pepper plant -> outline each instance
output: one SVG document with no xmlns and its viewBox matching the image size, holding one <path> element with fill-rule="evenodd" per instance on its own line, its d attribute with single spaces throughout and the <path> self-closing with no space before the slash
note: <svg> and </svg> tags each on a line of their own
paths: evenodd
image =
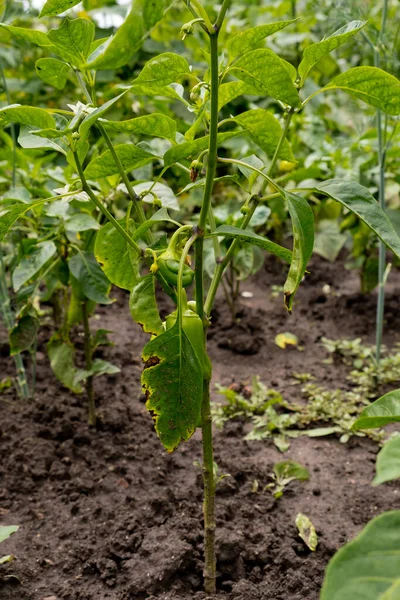
<svg viewBox="0 0 400 600">
<path fill-rule="evenodd" d="M 321 88 L 307 83 L 315 63 L 360 31 L 366 24 L 355 20 L 323 40 L 307 46 L 297 69 L 265 46 L 265 39 L 293 24 L 293 20 L 262 24 L 229 37 L 223 25 L 232 0 L 225 0 L 214 10 L 198 0 L 183 1 L 190 20 L 182 25 L 182 37 L 197 35 L 207 44 L 204 54 L 207 66 L 190 65 L 183 55 L 167 51 L 150 59 L 131 82 L 115 91 L 115 95 L 102 105 L 97 105 L 96 74 L 99 69 L 113 69 L 126 63 L 171 5 L 168 0 L 134 1 L 127 19 L 114 36 L 106 40 L 94 40 L 94 25 L 89 19 L 64 19 L 59 27 L 47 32 L 1 25 L 11 36 L 30 41 L 56 57 L 43 58 L 37 69 L 38 75 L 49 82 L 67 72 L 76 74 L 83 96 L 69 111 L 66 107 L 48 109 L 28 106 L 7 106 L 0 109 L 0 122 L 4 127 L 12 123 L 29 125 L 32 135 L 49 140 L 61 140 L 68 148 L 67 159 L 75 166 L 68 182 L 69 191 L 88 194 L 93 215 L 102 214 L 106 222 L 97 234 L 94 253 L 111 282 L 120 286 L 122 277 L 131 282 L 130 310 L 134 318 L 151 337 L 144 349 L 142 383 L 160 441 L 169 453 L 191 437 L 198 427 L 202 430 L 204 497 L 204 586 L 209 594 L 216 590 L 215 521 L 215 480 L 210 399 L 211 364 L 206 349 L 207 330 L 212 324 L 210 315 L 223 277 L 241 244 L 255 245 L 283 260 L 290 266 L 284 288 L 284 302 L 289 312 L 313 251 L 314 221 L 308 198 L 330 198 L 358 216 L 399 257 L 400 241 L 387 217 L 367 189 L 352 181 L 334 180 L 319 181 L 310 188 L 286 188 L 274 178 L 279 159 L 295 161 L 290 142 L 292 120 L 319 94 L 343 91 L 391 115 L 400 114 L 400 82 L 377 67 L 355 67 L 339 74 Z M 185 133 L 176 131 L 176 122 L 162 112 L 144 115 L 122 121 L 109 120 L 104 115 L 126 95 L 130 97 L 167 98 L 186 107 L 193 117 Z M 168 171 L 186 172 L 188 184 L 204 171 L 206 176 L 197 183 L 204 190 L 200 210 L 187 224 L 172 218 L 168 211 Z M 287 208 L 292 224 L 293 244 L 292 251 L 254 232 L 250 227 L 257 208 L 278 201 Z M 216 228 L 213 194 L 219 168 L 239 182 L 245 191 L 240 224 L 222 224 Z M 4 236 L 18 219 L 34 214 L 58 196 L 10 206 L 0 218 L 0 236 Z M 270 109 L 253 109 L 220 120 L 220 110 L 243 94 L 270 99 Z M 115 216 L 113 205 L 105 203 L 102 191 L 105 181 L 112 182 L 130 201 L 124 218 Z M 249 139 L 260 149 L 258 160 L 230 156 L 228 141 L 242 137 Z M 157 286 L 175 302 L 176 309 L 162 322 L 154 293 Z M 205 240 L 211 239 L 216 261 L 210 284 L 205 290 Z M 152 181 L 133 182 L 131 171 L 154 162 L 159 170 Z M 70 0 L 47 0 L 41 16 L 54 15 L 78 3 Z M 123 134 L 137 138 L 117 145 L 112 138 Z M 160 223 L 174 230 L 171 237 L 160 235 Z M 105 144 L 106 150 L 99 154 L 95 140 Z M 166 141 L 167 146 L 152 143 L 156 137 Z"/>
</svg>

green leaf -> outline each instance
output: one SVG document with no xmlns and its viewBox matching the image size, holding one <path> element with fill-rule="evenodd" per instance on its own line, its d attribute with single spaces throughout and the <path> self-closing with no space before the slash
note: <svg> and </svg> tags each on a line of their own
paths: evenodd
<svg viewBox="0 0 400 600">
<path fill-rule="evenodd" d="M 381 110 L 391 115 L 396 116 L 400 114 L 400 81 L 392 75 L 376 67 L 361 66 L 352 68 L 336 77 L 328 84 L 317 93 L 334 89 L 338 89 L 342 90 L 372 106 Z"/>
<path fill-rule="evenodd" d="M 32 346 L 36 338 L 39 325 L 38 318 L 33 314 L 26 313 L 19 317 L 16 323 L 11 330 L 9 334 L 10 351 L 10 355 L 15 355 L 27 350 Z"/>
<path fill-rule="evenodd" d="M 327 219 L 323 219 L 318 222 L 317 229 L 315 236 L 314 252 L 333 263 L 336 260 L 339 253 L 345 244 L 347 237 L 341 232 L 339 223 L 335 220 Z"/>
<path fill-rule="evenodd" d="M 66 63 L 53 58 L 41 58 L 35 62 L 35 69 L 38 76 L 45 82 L 53 86 L 57 89 L 62 90 L 65 86 L 70 68 Z"/>
<path fill-rule="evenodd" d="M 83 213 L 76 213 L 66 221 L 65 226 L 66 230 L 73 233 L 86 231 L 91 230 L 96 230 L 100 229 L 100 226 L 96 219 L 90 215 L 82 212 Z"/>
<path fill-rule="evenodd" d="M 125 170 L 128 171 L 145 165 L 154 160 L 155 156 L 133 144 L 121 144 L 114 147 L 117 154 Z M 111 176 L 119 173 L 119 170 L 109 149 L 101 155 L 90 162 L 85 170 L 86 177 L 90 179 L 94 179 Z"/>
<path fill-rule="evenodd" d="M 332 179 L 321 183 L 316 186 L 316 190 L 326 195 L 339 202 L 356 215 L 400 258 L 400 240 L 388 218 L 368 189 L 353 181 L 345 181 L 337 179 Z"/>
<path fill-rule="evenodd" d="M 111 300 L 107 297 L 110 289 L 110 282 L 104 274 L 96 260 L 94 254 L 85 251 L 75 255 L 68 261 L 70 271 L 77 281 L 83 294 L 90 300 L 102 304 L 110 304 Z"/>
<path fill-rule="evenodd" d="M 372 483 L 375 486 L 400 478 L 400 435 L 397 435 L 388 440 L 378 454 L 376 462 L 376 475 Z"/>
<path fill-rule="evenodd" d="M 213 232 L 207 235 L 212 236 L 231 237 L 250 244 L 256 245 L 280 258 L 289 264 L 291 263 L 292 257 L 291 251 L 278 245 L 266 238 L 255 233 L 250 230 L 244 230 L 234 226 L 222 225 Z"/>
<path fill-rule="evenodd" d="M 114 284 L 121 288 L 131 291 L 138 278 L 138 260 L 134 252 L 128 244 L 124 237 L 116 230 L 112 223 L 105 223 L 97 234 L 96 238 L 94 251 L 96 259 L 109 280 Z M 121 219 L 120 223 L 123 228 L 126 229 L 125 219 Z"/>
<path fill-rule="evenodd" d="M 366 22 L 354 20 L 338 30 L 326 39 L 306 47 L 303 54 L 303 58 L 298 68 L 298 72 L 303 82 L 314 65 L 322 58 L 326 55 L 346 42 L 350 38 L 360 31 L 366 24 Z"/>
<path fill-rule="evenodd" d="M 286 67 L 280 58 L 274 52 L 266 48 L 252 51 L 239 58 L 239 59 L 228 71 L 239 79 L 252 86 L 255 95 L 270 96 L 285 103 L 290 106 L 300 108 L 301 104 L 297 90 Z"/>
<path fill-rule="evenodd" d="M 352 428 L 357 430 L 362 429 L 379 428 L 392 423 L 400 422 L 400 389 L 389 392 L 362 410 L 359 417 L 352 426 Z"/>
<path fill-rule="evenodd" d="M 254 91 L 251 86 L 242 81 L 231 81 L 223 84 L 219 88 L 219 95 L 218 99 L 219 111 L 224 106 L 238 97 L 244 94 L 249 93 L 250 95 Z"/>
<path fill-rule="evenodd" d="M 306 515 L 299 513 L 296 517 L 296 525 L 298 529 L 300 538 L 304 541 L 306 545 L 311 551 L 315 551 L 317 547 L 318 543 L 318 537 L 314 526 L 310 519 Z"/>
<path fill-rule="evenodd" d="M 174 326 L 161 334 L 147 344 L 144 348 L 142 357 L 144 364 L 144 370 L 142 376 L 142 384 L 147 400 L 146 406 L 151 413 L 155 421 L 155 429 L 164 447 L 170 452 L 176 449 L 182 441 L 186 441 L 193 435 L 200 420 L 203 389 L 203 370 L 198 358 L 184 331 L 179 330 L 178 319 Z"/>
<path fill-rule="evenodd" d="M 11 525 L 9 526 L 0 526 L 0 543 L 4 541 L 10 537 L 11 535 L 19 530 L 19 526 L 15 526 Z"/>
<path fill-rule="evenodd" d="M 170 187 L 165 184 L 158 182 L 154 184 L 153 182 L 149 181 L 145 181 L 140 183 L 133 186 L 133 188 L 136 194 L 140 195 L 144 192 L 150 189 L 157 197 L 160 200 L 162 207 L 167 208 L 174 210 L 179 210 L 179 204 L 177 199 L 173 191 Z M 153 203 L 154 199 L 153 195 L 149 193 L 141 197 L 144 202 Z"/>
<path fill-rule="evenodd" d="M 83 389 L 79 382 L 81 371 L 75 367 L 75 349 L 72 343 L 62 340 L 56 335 L 47 343 L 47 351 L 50 361 L 50 365 L 55 376 L 63 385 L 72 391 L 77 394 L 82 393 Z"/>
<path fill-rule="evenodd" d="M 46 110 L 39 108 L 29 106 L 13 105 L 0 108 L 0 128 L 4 127 L 11 123 L 16 123 L 24 125 L 36 127 L 41 129 L 48 128 L 55 128 L 56 124 L 54 119 Z"/>
<path fill-rule="evenodd" d="M 182 143 L 171 148 L 164 154 L 164 162 L 165 166 L 169 166 L 184 159 L 196 158 L 202 151 L 208 148 L 209 142 L 209 136 L 203 136 L 205 137 L 198 138 L 192 141 Z M 217 143 L 220 144 L 240 134 L 240 132 L 234 131 L 232 132 L 218 133 L 217 138 Z"/>
<path fill-rule="evenodd" d="M 80 0 L 47 0 L 40 13 L 39 16 L 40 17 L 57 15 L 79 4 Z"/>
<path fill-rule="evenodd" d="M 180 227 L 179 223 L 175 221 L 170 217 L 166 208 L 162 207 L 147 220 L 138 227 L 135 231 L 132 236 L 134 240 L 142 239 L 147 231 L 153 227 L 156 223 L 165 221 L 166 222 L 170 222 Z"/>
<path fill-rule="evenodd" d="M 143 329 L 147 333 L 154 335 L 160 335 L 164 330 L 163 325 L 159 313 L 155 296 L 155 278 L 151 273 L 140 278 L 137 282 L 132 291 L 129 304 L 132 317 Z"/>
<path fill-rule="evenodd" d="M 134 133 L 163 138 L 168 139 L 175 142 L 176 134 L 176 121 L 167 116 L 162 114 L 155 113 L 123 121 L 113 121 L 101 120 L 102 123 L 106 130 L 110 131 Z"/>
<path fill-rule="evenodd" d="M 183 56 L 168 52 L 159 55 L 151 59 L 147 62 L 139 75 L 132 83 L 135 84 L 139 84 L 159 88 L 175 82 L 183 75 L 190 73 L 188 62 Z"/>
<path fill-rule="evenodd" d="M 126 91 L 113 98 L 103 104 L 102 106 L 98 107 L 87 115 L 82 122 L 79 127 L 79 132 L 81 136 L 85 136 L 90 129 L 100 117 L 106 113 L 109 108 L 125 95 Z"/>
<path fill-rule="evenodd" d="M 57 53 L 63 58 L 76 66 L 80 66 L 84 64 L 89 53 L 94 36 L 95 28 L 94 23 L 86 19 L 79 18 L 72 20 L 66 18 L 58 29 L 51 29 L 48 33 L 48 38 L 54 45 Z"/>
<path fill-rule="evenodd" d="M 400 590 L 399 559 L 400 549 L 400 511 L 391 511 L 382 514 L 371 521 L 355 539 L 347 544 L 337 552 L 328 565 L 321 593 L 321 600 L 398 600 Z"/>
<path fill-rule="evenodd" d="M 274 464 L 273 470 L 275 475 L 278 482 L 284 485 L 294 480 L 305 481 L 309 479 L 309 471 L 299 463 L 289 459 L 282 461 L 280 461 Z"/>
<path fill-rule="evenodd" d="M 296 21 L 296 19 L 293 20 L 276 22 L 254 27 L 246 30 L 236 35 L 232 38 L 228 40 L 227 45 L 229 56 L 231 59 L 243 54 L 254 48 L 264 39 L 276 32 L 281 30 Z"/>
<path fill-rule="evenodd" d="M 79 383 L 85 380 L 89 377 L 93 377 L 103 375 L 113 375 L 119 373 L 120 369 L 116 366 L 107 361 L 100 359 L 95 359 L 90 370 L 79 370 L 75 377 L 75 383 Z"/>
<path fill-rule="evenodd" d="M 48 46 L 52 47 L 52 44 L 47 35 L 47 34 L 39 30 L 17 27 L 0 23 L 0 27 L 4 29 L 19 40 L 24 41 L 38 45 L 44 47 Z"/>
<path fill-rule="evenodd" d="M 269 112 L 263 109 L 254 109 L 240 114 L 234 118 L 236 122 L 249 132 L 251 139 L 269 156 L 273 156 L 282 134 L 282 130 L 278 120 Z M 289 142 L 285 139 L 279 154 L 279 158 L 293 162 L 295 160 Z"/>
<path fill-rule="evenodd" d="M 284 287 L 285 304 L 291 314 L 294 295 L 298 288 L 306 270 L 307 265 L 313 251 L 314 239 L 314 218 L 312 210 L 306 200 L 300 196 L 284 190 L 284 196 L 288 203 L 288 207 L 292 223 L 293 233 L 293 248 L 292 259 L 289 271 Z"/>
<path fill-rule="evenodd" d="M 190 106 L 183 96 L 183 88 L 181 88 L 180 84 L 159 87 L 150 85 L 135 84 L 128 88 L 131 93 L 136 96 L 162 97 L 171 98 L 180 101 L 188 107 Z"/>
<path fill-rule="evenodd" d="M 14 290 L 17 291 L 26 283 L 37 275 L 44 265 L 56 254 L 57 250 L 53 241 L 45 241 L 34 246 L 32 252 L 27 256 L 22 258 L 12 275 L 12 281 Z"/>
<path fill-rule="evenodd" d="M 0 243 L 9 231 L 19 218 L 25 215 L 26 213 L 35 208 L 41 206 L 49 201 L 49 198 L 38 200 L 29 204 L 20 204 L 14 205 L 6 212 L 0 216 Z M 51 199 L 54 200 L 55 196 Z"/>
<path fill-rule="evenodd" d="M 50 131 L 48 130 L 38 130 L 31 126 L 21 126 L 20 131 L 18 137 L 18 143 L 24 148 L 50 148 L 67 156 L 68 148 L 64 142 L 60 139 L 56 140 L 57 138 L 50 139 L 37 136 L 36 133 L 38 131 Z M 59 137 L 63 134 L 59 133 Z"/>
</svg>

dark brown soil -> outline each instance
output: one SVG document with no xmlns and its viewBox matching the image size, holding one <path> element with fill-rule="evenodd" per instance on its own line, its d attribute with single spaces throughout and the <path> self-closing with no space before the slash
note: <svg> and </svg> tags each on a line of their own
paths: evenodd
<svg viewBox="0 0 400 600">
<path fill-rule="evenodd" d="M 85 399 L 69 393 L 56 382 L 49 369 L 44 343 L 51 331 L 44 330 L 39 351 L 37 399 L 23 406 L 11 391 L 0 397 L 0 517 L 3 524 L 20 524 L 20 531 L 1 546 L 1 554 L 14 553 L 18 560 L 1 570 L 0 575 L 13 574 L 20 579 L 0 582 L 0 600 L 179 600 L 206 599 L 202 591 L 202 491 L 200 470 L 192 464 L 202 456 L 199 434 L 170 456 L 161 448 L 140 391 L 140 350 L 147 337 L 130 319 L 126 294 L 115 292 L 116 301 L 111 307 L 101 308 L 92 321 L 93 326 L 112 330 L 115 347 L 103 350 L 103 356 L 121 368 L 120 375 L 98 378 L 95 385 L 101 419 L 96 432 L 86 427 Z M 397 483 L 371 488 L 377 445 L 364 438 L 353 438 L 344 446 L 335 438 L 294 440 L 287 455 L 310 468 L 310 482 L 293 484 L 279 501 L 273 501 L 269 492 L 252 493 L 253 480 L 257 479 L 262 490 L 275 461 L 283 459 L 271 441 L 245 442 L 241 423 L 229 423 L 223 432 L 215 432 L 215 453 L 220 472 L 231 474 L 217 488 L 218 600 L 317 600 L 327 561 L 341 545 L 354 536 L 370 518 L 399 504 Z M 292 371 L 311 372 L 321 384 L 334 388 L 344 384 L 345 370 L 341 364 L 323 365 L 324 352 L 319 343 L 320 337 L 373 339 L 376 296 L 361 297 L 356 274 L 344 270 L 340 262 L 333 265 L 315 258 L 301 288 L 291 317 L 286 314 L 280 298 L 271 298 L 271 285 L 282 285 L 284 277 L 278 264 L 270 261 L 264 271 L 243 287 L 254 296 L 242 301 L 240 324 L 232 327 L 222 298 L 217 305 L 209 347 L 214 364 L 215 383 L 247 382 L 256 374 L 268 385 L 280 389 L 287 400 L 295 401 L 300 387 L 288 385 Z M 387 296 L 385 341 L 391 345 L 400 339 L 398 301 L 400 290 L 400 276 L 395 271 L 390 277 Z M 321 539 L 316 553 L 310 553 L 298 536 L 294 521 L 298 511 L 310 516 Z M 274 343 L 275 334 L 286 331 L 296 334 L 305 350 L 281 350 Z M 1 375 L 13 372 L 13 364 L 4 345 L 0 347 Z"/>
</svg>

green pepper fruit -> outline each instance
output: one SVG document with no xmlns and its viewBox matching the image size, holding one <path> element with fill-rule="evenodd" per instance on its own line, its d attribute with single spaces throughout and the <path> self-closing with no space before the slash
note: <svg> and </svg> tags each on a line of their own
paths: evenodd
<svg viewBox="0 0 400 600">
<path fill-rule="evenodd" d="M 160 272 L 166 281 L 170 284 L 174 286 L 178 286 L 179 260 L 174 259 L 166 257 L 168 250 L 158 258 L 157 262 Z M 193 282 L 194 276 L 194 272 L 188 265 L 184 265 L 183 272 L 182 280 L 182 284 L 183 288 L 187 287 Z"/>
</svg>

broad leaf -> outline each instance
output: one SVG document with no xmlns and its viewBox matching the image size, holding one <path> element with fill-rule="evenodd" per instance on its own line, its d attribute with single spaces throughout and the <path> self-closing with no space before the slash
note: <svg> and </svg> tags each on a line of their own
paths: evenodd
<svg viewBox="0 0 400 600">
<path fill-rule="evenodd" d="M 23 217 L 27 212 L 48 202 L 55 199 L 55 197 L 49 199 L 48 198 L 33 202 L 29 205 L 25 204 L 20 204 L 14 205 L 6 212 L 0 216 L 0 243 L 4 238 L 5 236 L 20 217 Z"/>
<path fill-rule="evenodd" d="M 47 344 L 47 351 L 50 361 L 50 365 L 55 376 L 63 385 L 75 393 L 82 393 L 83 389 L 79 382 L 81 371 L 75 367 L 75 349 L 72 343 L 62 340 L 58 336 L 54 336 Z"/>
<path fill-rule="evenodd" d="M 4 127 L 11 123 L 16 123 L 28 126 L 36 127 L 41 129 L 48 128 L 55 128 L 56 124 L 54 119 L 46 110 L 39 108 L 29 106 L 13 105 L 0 108 L 0 128 Z"/>
<path fill-rule="evenodd" d="M 128 171 L 142 166 L 154 160 L 155 156 L 133 144 L 120 144 L 115 146 L 115 150 L 125 170 Z M 90 179 L 94 179 L 111 176 L 119 173 L 119 170 L 110 151 L 109 149 L 101 155 L 91 161 L 85 170 L 86 177 Z"/>
<path fill-rule="evenodd" d="M 376 486 L 386 482 L 400 478 L 400 435 L 396 435 L 396 436 L 388 440 L 378 454 L 376 462 L 376 475 L 372 483 Z"/>
<path fill-rule="evenodd" d="M 168 139 L 175 142 L 176 134 L 176 121 L 167 116 L 162 114 L 155 113 L 123 121 L 113 121 L 101 120 L 102 123 L 106 130 L 120 132 L 134 133 L 163 138 Z"/>
<path fill-rule="evenodd" d="M 341 233 L 339 221 L 328 219 L 323 219 L 318 222 L 315 237 L 314 252 L 333 263 L 337 258 L 347 239 L 347 235 Z"/>
<path fill-rule="evenodd" d="M 147 62 L 139 75 L 132 83 L 155 87 L 163 87 L 175 82 L 183 75 L 190 73 L 189 65 L 185 58 L 177 54 L 168 52 L 159 55 L 151 59 Z"/>
<path fill-rule="evenodd" d="M 99 118 L 105 114 L 109 108 L 117 102 L 127 92 L 122 92 L 122 93 L 106 102 L 101 106 L 98 107 L 87 115 L 82 122 L 79 127 L 79 132 L 81 136 L 85 136 L 86 134 Z"/>
<path fill-rule="evenodd" d="M 193 435 L 200 420 L 203 391 L 203 370 L 198 358 L 184 331 L 179 331 L 179 326 L 177 321 L 172 328 L 164 332 L 148 343 L 144 348 L 142 357 L 144 364 L 144 370 L 142 376 L 142 384 L 147 399 L 146 406 L 151 413 L 155 422 L 155 429 L 164 447 L 170 452 L 176 449 L 180 443 L 187 440 Z"/>
<path fill-rule="evenodd" d="M 65 227 L 68 232 L 74 233 L 86 231 L 91 230 L 96 230 L 100 229 L 100 225 L 95 218 L 88 214 L 83 212 L 72 215 L 65 223 Z"/>
<path fill-rule="evenodd" d="M 185 142 L 169 149 L 164 156 L 164 162 L 165 166 L 169 166 L 184 159 L 189 159 L 197 157 L 202 151 L 208 148 L 209 142 L 209 136 L 205 136 L 189 142 Z M 241 132 L 234 132 L 218 133 L 217 140 L 219 145 L 228 140 L 236 136 Z"/>
<path fill-rule="evenodd" d="M 318 543 L 318 537 L 314 526 L 310 519 L 305 514 L 299 513 L 296 517 L 296 525 L 298 529 L 300 537 L 311 551 L 315 551 L 317 547 Z"/>
<path fill-rule="evenodd" d="M 132 236 L 134 240 L 143 239 L 147 231 L 153 227 L 156 223 L 163 222 L 169 222 L 174 224 L 180 227 L 180 224 L 172 219 L 169 215 L 165 207 L 163 207 L 153 214 L 150 219 L 147 220 L 138 227 Z"/>
<path fill-rule="evenodd" d="M 27 350 L 32 346 L 36 338 L 39 325 L 39 321 L 35 314 L 26 313 L 21 315 L 9 333 L 10 355 L 15 355 Z"/>
<path fill-rule="evenodd" d="M 321 183 L 316 186 L 316 190 L 326 195 L 339 202 L 356 215 L 400 258 L 400 240 L 388 218 L 368 189 L 353 181 L 345 181 L 337 179 L 332 179 Z"/>
<path fill-rule="evenodd" d="M 148 190 L 151 189 L 152 191 L 157 197 L 160 200 L 162 207 L 167 208 L 174 210 L 179 210 L 179 204 L 177 199 L 172 189 L 168 186 L 160 182 L 154 183 L 150 181 L 146 182 L 147 181 L 139 183 L 133 186 L 134 191 L 139 195 Z M 153 195 L 149 193 L 149 194 L 142 196 L 142 200 L 151 204 L 155 201 Z"/>
<path fill-rule="evenodd" d="M 58 29 L 51 29 L 48 33 L 48 38 L 54 45 L 57 53 L 63 58 L 76 66 L 80 66 L 84 64 L 89 53 L 94 36 L 95 27 L 93 22 L 80 18 L 72 20 L 66 18 Z"/>
<path fill-rule="evenodd" d="M 35 70 L 39 77 L 45 82 L 53 86 L 57 89 L 62 90 L 65 86 L 70 68 L 68 64 L 53 58 L 41 58 L 35 62 Z"/>
<path fill-rule="evenodd" d="M 302 196 L 285 191 L 284 195 L 288 203 L 288 207 L 292 223 L 293 235 L 293 248 L 292 259 L 287 279 L 284 285 L 285 304 L 291 313 L 294 295 L 298 288 L 306 270 L 307 265 L 313 251 L 314 239 L 314 218 L 312 210 L 306 200 Z"/>
<path fill-rule="evenodd" d="M 340 89 L 373 106 L 391 115 L 396 116 L 400 114 L 400 81 L 392 75 L 376 67 L 361 66 L 352 68 L 336 77 L 320 91 L 325 91 L 335 89 Z"/>
<path fill-rule="evenodd" d="M 120 369 L 107 361 L 100 359 L 95 359 L 90 370 L 79 370 L 75 377 L 75 383 L 79 383 L 85 380 L 89 377 L 96 377 L 100 375 L 113 375 L 119 373 Z"/>
<path fill-rule="evenodd" d="M 298 68 L 298 72 L 302 80 L 304 80 L 308 73 L 317 62 L 326 55 L 346 42 L 349 38 L 353 36 L 365 26 L 366 22 L 356 20 L 349 23 L 335 32 L 327 38 L 319 42 L 312 44 L 304 49 L 303 58 Z"/>
<path fill-rule="evenodd" d="M 337 552 L 328 565 L 321 593 L 321 600 L 395 600 L 399 599 L 400 585 L 399 563 L 400 545 L 400 511 L 391 511 L 382 514 L 371 521 L 355 539 L 347 544 Z"/>
<path fill-rule="evenodd" d="M 164 330 L 157 306 L 155 295 L 155 278 L 151 273 L 140 278 L 132 290 L 129 303 L 131 314 L 135 322 L 142 326 L 144 331 L 153 335 L 160 335 Z"/>
<path fill-rule="evenodd" d="M 240 114 L 233 119 L 248 131 L 252 140 L 269 156 L 273 156 L 282 134 L 282 130 L 278 120 L 269 112 L 263 109 L 254 109 Z M 290 161 L 295 161 L 289 142 L 285 139 L 279 154 L 279 158 Z"/>
<path fill-rule="evenodd" d="M 0 526 L 0 543 L 3 542 L 11 536 L 11 535 L 19 530 L 19 526 L 9 525 L 11 526 Z"/>
<path fill-rule="evenodd" d="M 227 42 L 228 53 L 231 59 L 243 54 L 254 48 L 264 39 L 276 32 L 281 30 L 296 21 L 296 19 L 293 20 L 276 22 L 257 26 L 246 30 L 236 35 Z"/>
<path fill-rule="evenodd" d="M 128 244 L 124 237 L 116 230 L 112 223 L 105 223 L 97 234 L 96 238 L 94 251 L 96 259 L 109 280 L 114 284 L 121 288 L 131 291 L 138 278 L 138 260 L 136 255 Z M 120 224 L 125 228 L 125 219 L 121 219 Z"/>
<path fill-rule="evenodd" d="M 290 106 L 295 107 L 300 107 L 301 103 L 299 97 L 298 92 L 286 67 L 280 58 L 272 50 L 264 48 L 252 51 L 239 58 L 239 60 L 228 71 L 239 79 L 250 85 L 253 89 L 255 94 L 263 96 L 270 96 L 285 103 Z"/>
<path fill-rule="evenodd" d="M 57 15 L 79 4 L 80 0 L 47 0 L 40 13 L 39 17 L 50 16 Z"/>
<path fill-rule="evenodd" d="M 231 82 L 224 83 L 220 85 L 219 90 L 218 100 L 219 110 L 224 106 L 238 97 L 242 95 L 248 93 L 250 94 L 255 91 L 249 85 L 242 81 L 229 81 Z"/>
<path fill-rule="evenodd" d="M 38 130 L 31 126 L 21 126 L 18 138 L 18 143 L 24 148 L 49 148 L 61 153 L 66 156 L 68 151 L 67 145 L 60 139 L 55 138 L 51 139 L 45 138 L 41 136 L 40 137 L 36 135 L 36 131 L 46 131 L 44 130 Z M 59 135 L 63 135 L 60 132 Z"/>
<path fill-rule="evenodd" d="M 291 263 L 292 257 L 291 251 L 271 241 L 266 238 L 255 233 L 250 230 L 244 230 L 234 226 L 222 225 L 208 236 L 218 236 L 238 239 L 239 241 L 249 243 L 257 246 L 277 256 L 289 264 Z"/>
<path fill-rule="evenodd" d="M 44 47 L 48 46 L 50 47 L 53 45 L 47 36 L 47 34 L 39 30 L 17 27 L 0 23 L 0 27 L 7 31 L 17 39 L 21 41 L 25 41 Z"/>
<path fill-rule="evenodd" d="M 36 245 L 31 253 L 27 257 L 23 257 L 14 271 L 12 275 L 12 281 L 14 290 L 17 291 L 26 283 L 37 275 L 42 268 L 56 253 L 56 247 L 53 241 L 46 241 Z"/>
<path fill-rule="evenodd" d="M 400 422 L 400 389 L 388 393 L 383 396 L 362 410 L 360 415 L 351 428 L 358 430 L 359 429 L 379 428 L 392 423 Z"/>
<path fill-rule="evenodd" d="M 102 304 L 109 304 L 112 302 L 108 297 L 110 286 L 110 282 L 104 274 L 92 253 L 88 252 L 81 252 L 72 257 L 68 262 L 70 271 L 77 281 L 83 294 L 90 300 Z"/>
</svg>

